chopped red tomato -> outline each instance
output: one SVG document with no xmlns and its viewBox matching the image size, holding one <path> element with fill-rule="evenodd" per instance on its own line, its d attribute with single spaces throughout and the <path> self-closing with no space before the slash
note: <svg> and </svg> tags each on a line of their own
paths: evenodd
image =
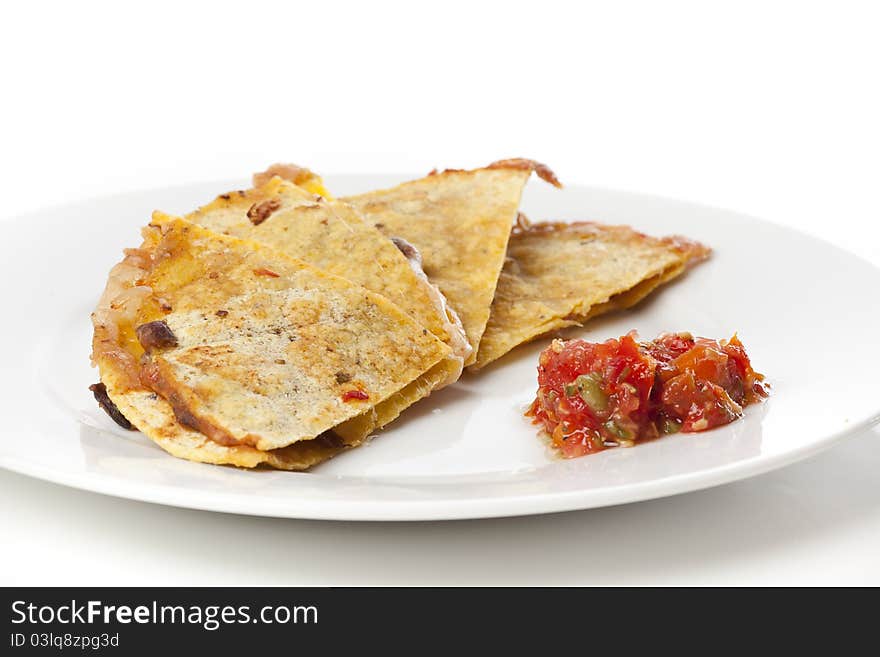
<svg viewBox="0 0 880 657">
<path fill-rule="evenodd" d="M 687 333 L 665 334 L 650 342 L 638 343 L 634 332 L 619 338 L 596 344 L 582 340 L 554 341 L 539 357 L 537 397 L 526 414 L 543 427 L 565 457 L 575 457 L 620 445 L 627 446 L 668 433 L 700 431 L 728 423 L 741 416 L 743 406 L 767 397 L 762 376 L 754 371 L 743 347 L 735 335 L 729 342 L 695 338 Z"/>
<path fill-rule="evenodd" d="M 369 399 L 369 395 L 365 392 L 361 390 L 357 389 L 353 389 L 347 391 L 342 394 L 342 400 L 346 402 L 357 400 L 365 400 Z"/>
</svg>

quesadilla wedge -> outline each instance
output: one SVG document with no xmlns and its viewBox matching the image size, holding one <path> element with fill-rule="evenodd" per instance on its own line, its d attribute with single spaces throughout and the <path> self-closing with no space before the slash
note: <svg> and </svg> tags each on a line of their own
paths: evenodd
<svg viewBox="0 0 880 657">
<path fill-rule="evenodd" d="M 251 467 L 261 462 L 290 469 L 304 469 L 356 443 L 329 434 L 327 430 L 398 391 L 448 355 L 449 348 L 386 299 L 349 282 L 255 243 L 219 235 L 180 219 L 146 229 L 142 249 L 128 250 L 125 261 L 116 266 L 94 317 L 93 355 L 110 400 L 129 421 L 170 452 L 194 460 Z"/>
<path fill-rule="evenodd" d="M 92 317 L 94 328 L 92 361 L 99 368 L 101 383 L 91 387 L 100 406 L 119 424 L 127 429 L 139 429 L 164 450 L 176 457 L 199 462 L 251 468 L 264 464 L 284 470 L 304 470 L 358 444 L 345 444 L 329 431 L 310 441 L 303 441 L 277 450 L 261 451 L 246 445 L 220 445 L 195 430 L 187 428 L 178 421 L 170 404 L 164 399 L 141 383 L 139 361 L 143 351 L 135 335 L 136 316 L 151 290 L 140 284 L 149 271 L 153 240 L 147 239 L 140 249 L 128 249 L 124 259 L 111 270 L 105 290 Z"/>
<path fill-rule="evenodd" d="M 682 237 L 653 238 L 638 232 L 627 226 L 609 226 L 590 222 L 568 223 L 529 223 L 523 218 L 512 232 L 505 264 L 499 280 L 489 319 L 473 369 L 482 368 L 520 344 L 565 327 L 581 325 L 589 319 L 603 313 L 632 306 L 662 284 L 678 276 L 689 266 L 708 257 L 711 249 Z"/>
<path fill-rule="evenodd" d="M 426 373 L 358 418 L 340 424 L 333 430 L 348 441 L 363 439 L 373 431 L 386 425 L 408 407 L 437 389 L 457 380 L 471 351 L 458 317 L 447 305 L 444 296 L 426 279 L 416 250 L 400 240 L 389 240 L 347 204 L 314 195 L 277 176 L 250 190 L 222 195 L 209 204 L 186 216 L 188 220 L 218 232 L 258 242 L 352 281 L 387 298 L 451 348 L 449 354 Z M 153 215 L 154 223 L 161 224 L 173 218 L 158 212 Z"/>
<path fill-rule="evenodd" d="M 459 318 L 448 308 L 444 298 L 427 279 L 405 245 L 386 238 L 375 227 L 368 223 L 348 204 L 317 196 L 276 175 L 254 189 L 222 195 L 209 204 L 185 216 L 186 220 L 216 232 L 255 241 L 349 280 L 386 297 L 432 333 L 458 351 L 467 350 Z M 171 219 L 169 215 L 157 211 L 152 217 L 155 224 Z"/>
<path fill-rule="evenodd" d="M 512 224 L 516 217 L 523 189 L 532 171 L 558 187 L 559 182 L 547 167 L 528 159 L 502 160 L 484 168 L 469 171 L 447 170 L 391 188 L 343 198 L 369 222 L 390 238 L 402 238 L 420 253 L 424 270 L 430 280 L 436 284 L 460 318 L 473 351 L 464 364 L 474 361 L 489 315 L 489 310 L 503 263 Z"/>
</svg>

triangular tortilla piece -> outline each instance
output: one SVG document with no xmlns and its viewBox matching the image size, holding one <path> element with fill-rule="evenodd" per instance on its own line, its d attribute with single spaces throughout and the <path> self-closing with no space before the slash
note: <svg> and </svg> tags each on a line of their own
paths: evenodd
<svg viewBox="0 0 880 657">
<path fill-rule="evenodd" d="M 446 306 L 445 300 L 428 281 L 418 265 L 407 258 L 402 249 L 367 222 L 348 204 L 318 197 L 279 177 L 273 177 L 262 185 L 242 193 L 224 194 L 209 204 L 185 216 L 187 220 L 217 232 L 258 242 L 331 273 L 348 279 L 390 300 L 435 335 L 458 351 L 465 349 L 460 321 Z M 168 215 L 158 212 L 154 214 L 154 223 L 169 220 Z"/>
<path fill-rule="evenodd" d="M 703 245 L 681 237 L 653 238 L 638 232 L 627 226 L 608 226 L 590 222 L 568 223 L 524 223 L 513 231 L 504 268 L 499 281 L 488 324 L 473 369 L 479 369 L 499 358 L 518 345 L 553 331 L 583 323 L 590 318 L 608 311 L 632 306 L 657 287 L 681 274 L 687 266 L 708 257 L 710 250 Z"/>
<path fill-rule="evenodd" d="M 167 452 L 177 457 L 199 462 L 253 468 L 263 464 L 283 470 L 305 470 L 362 441 L 341 441 L 329 431 L 317 438 L 274 450 L 262 451 L 246 445 L 222 445 L 179 423 L 170 404 L 156 393 L 143 385 L 139 379 L 139 359 L 143 351 L 135 336 L 134 325 L 144 300 L 151 294 L 149 288 L 138 285 L 150 270 L 149 239 L 144 248 L 127 250 L 125 258 L 111 270 L 105 291 L 94 313 L 93 360 L 98 367 L 109 400 L 130 423 Z M 160 319 L 163 312 L 159 308 L 152 319 Z"/>
<path fill-rule="evenodd" d="M 180 403 L 199 430 L 222 444 L 248 444 L 262 450 L 275 449 L 302 440 L 307 440 L 373 407 L 420 376 L 450 353 L 449 348 L 385 298 L 307 264 L 257 244 L 220 235 L 181 220 L 162 225 L 163 237 L 156 250 L 163 255 L 144 282 L 158 299 L 172 308 L 162 319 L 178 344 L 152 352 L 148 378 L 152 387 L 175 406 Z"/>
<path fill-rule="evenodd" d="M 211 203 L 188 215 L 186 219 L 216 231 L 261 243 L 352 281 L 388 298 L 451 348 L 448 356 L 419 378 L 360 417 L 341 424 L 333 430 L 348 442 L 361 440 L 398 417 L 401 412 L 433 391 L 457 380 L 471 349 L 457 315 L 448 306 L 442 293 L 428 281 L 422 269 L 419 255 L 410 245 L 394 243 L 365 221 L 350 205 L 304 193 L 301 188 L 274 176 L 255 189 L 222 195 Z M 154 223 L 164 223 L 172 218 L 162 213 L 154 213 Z"/>
<path fill-rule="evenodd" d="M 136 417 L 129 417 L 110 390 L 143 390 L 143 383 L 169 401 L 176 420 L 222 445 L 255 447 L 262 452 L 313 439 L 340 422 L 356 416 L 400 390 L 444 358 L 450 349 L 384 298 L 346 281 L 254 243 L 221 236 L 178 219 L 161 227 L 164 234 L 153 247 L 127 257 L 150 260 L 136 283 L 115 296 L 108 285 L 109 313 L 95 313 L 95 360 L 99 363 L 119 363 L 126 380 L 111 383 L 107 391 L 125 416 L 140 428 Z M 137 365 L 138 351 L 132 345 L 132 327 L 155 321 L 159 316 L 178 345 L 157 344 L 146 366 L 132 372 L 131 363 Z M 316 452 L 320 460 L 346 446 L 335 438 Z M 178 431 L 177 436 L 192 444 L 197 437 Z M 251 456 L 270 462 L 274 456 Z M 303 452 L 278 456 L 303 457 Z M 189 447 L 178 441 L 178 452 Z"/>
<path fill-rule="evenodd" d="M 533 170 L 553 184 L 559 184 L 547 167 L 531 161 L 518 159 L 502 161 L 488 167 L 469 171 L 449 170 L 391 188 L 343 198 L 389 238 L 403 238 L 421 253 L 424 271 L 432 282 L 438 286 L 460 318 L 473 352 L 464 363 L 473 362 L 488 319 L 491 303 L 503 264 L 511 227 L 516 217 L 523 189 Z"/>
</svg>

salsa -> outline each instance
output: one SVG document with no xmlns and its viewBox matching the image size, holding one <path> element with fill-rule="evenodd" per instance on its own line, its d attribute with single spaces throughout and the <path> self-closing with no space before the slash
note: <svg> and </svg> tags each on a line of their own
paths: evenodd
<svg viewBox="0 0 880 657">
<path fill-rule="evenodd" d="M 564 457 L 571 458 L 619 446 L 629 446 L 670 433 L 703 431 L 728 423 L 742 416 L 743 408 L 769 396 L 763 376 L 753 369 L 745 349 L 737 336 L 721 341 L 693 336 L 689 333 L 667 333 L 650 342 L 639 342 L 634 331 L 624 336 L 601 343 L 593 343 L 583 340 L 555 341 L 539 356 L 537 396 L 525 414 L 544 429 Z"/>
</svg>

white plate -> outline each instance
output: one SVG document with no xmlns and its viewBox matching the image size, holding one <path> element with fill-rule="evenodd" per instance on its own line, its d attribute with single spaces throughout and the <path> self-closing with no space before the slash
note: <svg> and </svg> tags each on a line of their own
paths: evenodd
<svg viewBox="0 0 880 657">
<path fill-rule="evenodd" d="M 366 447 L 347 453 L 307 473 L 240 470 L 181 461 L 166 454 L 140 434 L 119 429 L 98 409 L 87 387 L 97 379 L 88 362 L 91 328 L 88 316 L 121 249 L 138 243 L 138 230 L 154 207 L 181 213 L 245 182 L 237 181 L 125 194 L 37 212 L 4 225 L 5 242 L 0 267 L 2 370 L 0 385 L 3 412 L 0 466 L 47 480 L 117 496 L 193 508 L 271 516 L 351 520 L 430 520 L 544 513 L 625 503 L 700 489 L 752 476 L 801 459 L 880 419 L 880 356 L 879 270 L 852 255 L 804 235 L 734 213 L 659 198 L 574 186 L 559 191 L 533 181 L 526 193 L 523 210 L 534 219 L 586 219 L 629 224 L 652 234 L 682 233 L 715 247 L 712 259 L 630 311 L 603 318 L 572 334 L 599 341 L 636 328 L 645 338 L 667 330 L 685 330 L 722 339 L 738 330 L 757 368 L 768 375 L 774 390 L 768 403 L 748 408 L 744 419 L 707 433 L 674 436 L 639 446 L 566 461 L 553 457 L 521 414 L 534 394 L 536 357 L 546 340 L 518 349 L 481 374 L 470 377 L 420 403 Z M 347 193 L 390 185 L 409 176 L 334 176 L 328 180 L 331 189 Z"/>
</svg>

